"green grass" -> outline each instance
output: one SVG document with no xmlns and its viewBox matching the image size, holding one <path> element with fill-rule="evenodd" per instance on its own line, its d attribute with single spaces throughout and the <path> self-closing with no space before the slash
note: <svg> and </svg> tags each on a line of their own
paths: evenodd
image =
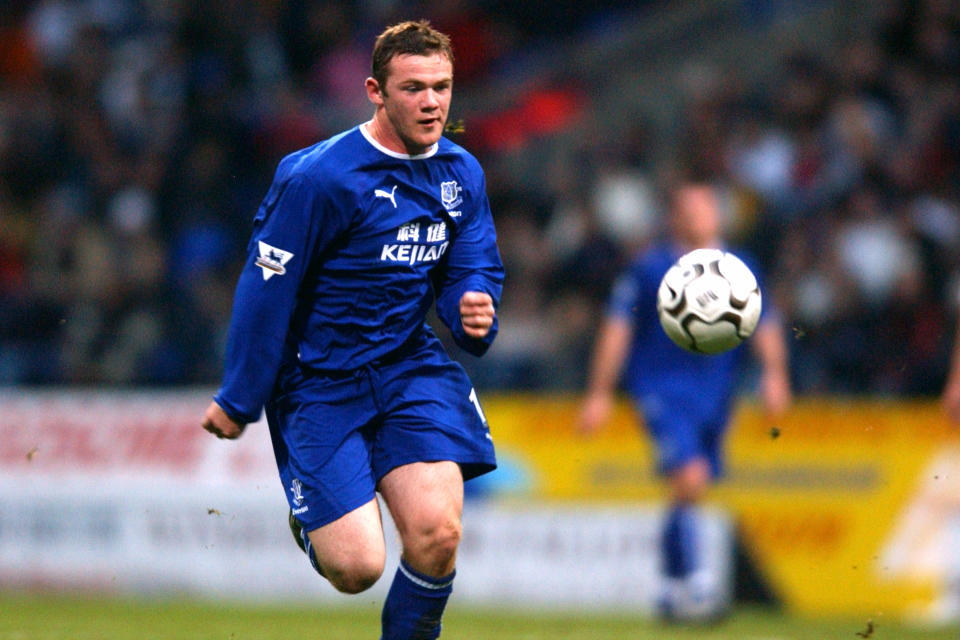
<svg viewBox="0 0 960 640">
<path fill-rule="evenodd" d="M 0 640 L 206 640 L 376 640 L 379 636 L 379 604 L 359 598 L 357 605 L 348 607 L 291 607 L 160 599 L 120 599 L 104 597 L 73 597 L 0 593 Z M 563 639 L 608 640 L 650 639 L 665 640 L 859 640 L 867 634 L 873 640 L 956 640 L 960 635 L 960 627 L 919 629 L 875 618 L 872 633 L 867 633 L 867 619 L 799 620 L 765 609 L 739 608 L 726 622 L 707 627 L 663 626 L 648 618 L 626 615 L 583 615 L 549 612 L 521 612 L 460 607 L 453 601 L 444 620 L 444 640 L 548 640 Z"/>
</svg>

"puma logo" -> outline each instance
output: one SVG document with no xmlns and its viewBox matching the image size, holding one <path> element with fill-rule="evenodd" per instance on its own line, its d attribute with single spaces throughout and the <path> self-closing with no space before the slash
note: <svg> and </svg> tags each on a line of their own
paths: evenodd
<svg viewBox="0 0 960 640">
<path fill-rule="evenodd" d="M 397 207 L 396 201 L 394 196 L 397 185 L 394 185 L 392 189 L 388 192 L 382 189 L 375 189 L 374 193 L 375 197 L 382 198 L 388 198 L 395 208 Z"/>
</svg>

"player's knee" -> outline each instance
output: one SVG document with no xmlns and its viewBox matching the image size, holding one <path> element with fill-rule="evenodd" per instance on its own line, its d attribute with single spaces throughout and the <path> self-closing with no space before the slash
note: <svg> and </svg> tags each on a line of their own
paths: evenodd
<svg viewBox="0 0 960 640">
<path fill-rule="evenodd" d="M 340 563 L 336 565 L 323 567 L 324 573 L 334 588 L 341 592 L 349 594 L 355 594 L 365 591 L 374 585 L 382 575 L 384 567 L 383 563 L 368 559 L 360 558 L 352 561 Z"/>
<path fill-rule="evenodd" d="M 459 518 L 452 516 L 439 518 L 432 522 L 424 523 L 414 531 L 412 536 L 408 536 L 404 546 L 408 555 L 414 555 L 427 564 L 444 565 L 454 557 L 462 536 L 462 526 Z"/>
<path fill-rule="evenodd" d="M 700 460 L 696 460 L 679 468 L 672 476 L 672 487 L 675 501 L 694 503 L 700 501 L 710 482 L 710 470 L 706 463 Z"/>
<path fill-rule="evenodd" d="M 330 576 L 329 580 L 334 587 L 342 593 L 349 594 L 358 594 L 369 589 L 378 581 L 381 573 L 371 574 L 335 574 Z"/>
<path fill-rule="evenodd" d="M 704 492 L 704 488 L 696 485 L 682 485 L 682 484 L 675 487 L 673 499 L 677 502 L 691 504 L 698 502 L 701 498 Z"/>
<path fill-rule="evenodd" d="M 454 557 L 462 537 L 462 524 L 458 518 L 451 518 L 444 521 L 444 523 L 432 531 L 432 533 L 428 538 L 427 542 L 437 555 L 445 559 Z"/>
<path fill-rule="evenodd" d="M 700 478 L 692 477 L 682 479 L 674 485 L 674 496 L 677 501 L 693 503 L 699 501 L 703 495 L 706 489 L 706 484 Z"/>
</svg>

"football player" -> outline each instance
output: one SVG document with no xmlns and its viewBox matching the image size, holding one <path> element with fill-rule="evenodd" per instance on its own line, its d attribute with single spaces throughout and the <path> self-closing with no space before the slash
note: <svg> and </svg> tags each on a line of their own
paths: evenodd
<svg viewBox="0 0 960 640">
<path fill-rule="evenodd" d="M 609 417 L 619 383 L 623 383 L 656 446 L 658 470 L 669 482 L 670 498 L 661 538 L 662 565 L 665 573 L 665 591 L 659 599 L 661 613 L 668 618 L 700 618 L 718 615 L 727 606 L 718 598 L 716 581 L 703 570 L 699 552 L 700 528 L 697 506 L 708 486 L 722 474 L 721 446 L 730 417 L 743 355 L 743 345 L 715 356 L 691 353 L 674 344 L 661 328 L 656 309 L 657 290 L 664 273 L 685 253 L 700 248 L 723 248 L 720 203 L 715 189 L 709 184 L 693 181 L 682 183 L 673 189 L 669 216 L 670 238 L 642 252 L 614 285 L 606 317 L 597 338 L 580 419 L 580 429 L 587 434 L 599 429 Z M 771 416 L 783 414 L 791 399 L 784 334 L 777 315 L 767 303 L 751 342 L 762 366 L 762 397 Z"/>
<path fill-rule="evenodd" d="M 388 27 L 375 41 L 366 92 L 375 109 L 371 120 L 284 158 L 255 218 L 247 259 L 237 285 L 228 338 L 224 379 L 201 424 L 220 438 L 237 438 L 265 409 L 280 477 L 289 503 L 291 530 L 315 569 L 341 592 L 358 593 L 376 583 L 385 567 L 385 547 L 377 491 L 389 509 L 402 541 L 402 557 L 382 610 L 383 639 L 436 638 L 455 574 L 455 555 L 460 538 L 464 481 L 495 468 L 494 446 L 478 398 L 462 367 L 450 359 L 425 318 L 433 304 L 458 345 L 475 356 L 485 353 L 498 331 L 497 310 L 504 276 L 482 169 L 472 155 L 443 136 L 453 89 L 453 55 L 449 38 L 421 20 Z"/>
</svg>

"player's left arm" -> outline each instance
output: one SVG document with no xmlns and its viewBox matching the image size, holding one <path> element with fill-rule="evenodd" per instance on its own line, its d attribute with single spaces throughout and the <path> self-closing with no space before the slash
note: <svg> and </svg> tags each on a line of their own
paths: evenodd
<svg viewBox="0 0 960 640">
<path fill-rule="evenodd" d="M 789 369 L 789 353 L 783 316 L 779 308 L 769 298 L 765 299 L 758 326 L 750 340 L 751 349 L 760 366 L 759 392 L 768 417 L 777 418 L 787 410 L 792 402 Z M 765 274 L 749 252 L 741 252 L 741 257 L 756 276 L 761 291 L 766 290 Z"/>
<path fill-rule="evenodd" d="M 486 191 L 485 181 L 482 177 L 466 188 L 472 190 L 465 195 L 460 225 L 450 245 L 442 278 L 437 289 L 437 315 L 448 326 L 457 345 L 475 355 L 482 355 L 492 343 L 498 330 L 497 308 L 501 299 L 504 271 L 496 242 L 496 233 Z"/>
<path fill-rule="evenodd" d="M 761 320 L 751 341 L 754 352 L 761 366 L 760 392 L 766 410 L 769 416 L 778 417 L 787 410 L 792 401 L 788 364 L 789 355 L 783 325 L 777 312 L 767 314 Z"/>
</svg>

